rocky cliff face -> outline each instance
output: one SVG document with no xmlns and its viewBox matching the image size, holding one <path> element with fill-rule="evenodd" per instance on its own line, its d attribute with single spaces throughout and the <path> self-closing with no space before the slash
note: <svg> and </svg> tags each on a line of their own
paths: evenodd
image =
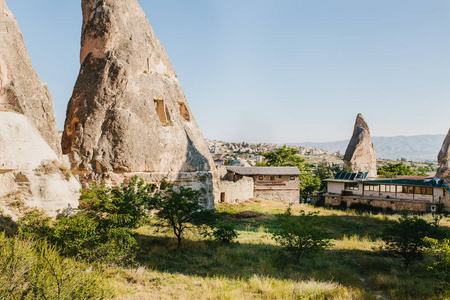
<svg viewBox="0 0 450 300">
<path fill-rule="evenodd" d="M 436 176 L 446 181 L 447 185 L 448 184 L 450 183 L 450 128 L 449 131 L 444 141 L 440 151 L 438 155 L 438 159 L 439 167 Z"/>
<path fill-rule="evenodd" d="M 51 97 L 46 86 L 42 84 L 32 66 L 21 32 L 15 19 L 3 0 L 0 0 L 0 118 L 0 209 L 16 218 L 16 212 L 10 208 L 22 206 L 38 207 L 45 210 L 52 216 L 69 206 L 76 207 L 78 203 L 80 185 L 70 173 L 66 171 L 60 160 L 61 151 Z"/>
<path fill-rule="evenodd" d="M 207 200 L 207 206 L 212 206 L 212 173 L 213 163 L 205 143 L 187 102 L 169 58 L 136 0 L 82 0 L 83 22 L 81 45 L 81 69 L 68 108 L 62 142 L 63 153 L 70 155 L 72 168 L 78 170 L 81 180 L 87 180 L 120 182 L 133 175 L 138 175 L 149 181 L 158 181 L 164 177 L 177 183 L 201 189 Z"/>
<path fill-rule="evenodd" d="M 362 114 L 358 114 L 356 120 L 353 133 L 345 153 L 344 158 L 344 162 L 355 172 L 369 172 L 368 177 L 377 177 L 377 170 L 376 165 L 377 165 L 375 152 L 373 144 L 371 140 L 370 131 L 368 126 Z"/>
<path fill-rule="evenodd" d="M 11 12 L 6 5 L 5 0 L 0 0 L 0 77 L 0 109 L 15 111 L 25 115 L 39 131 L 44 139 L 57 154 L 61 153 L 52 101 L 49 91 L 46 84 L 42 83 L 32 66 L 24 41 L 23 37 L 16 20 Z"/>
</svg>

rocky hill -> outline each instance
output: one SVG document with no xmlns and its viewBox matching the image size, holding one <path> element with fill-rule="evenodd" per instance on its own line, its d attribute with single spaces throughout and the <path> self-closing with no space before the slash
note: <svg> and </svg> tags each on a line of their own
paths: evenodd
<svg viewBox="0 0 450 300">
<path fill-rule="evenodd" d="M 236 153 L 237 154 L 261 154 L 266 152 L 270 152 L 274 150 L 283 146 L 284 145 L 279 144 L 267 143 L 245 143 L 247 142 L 237 143 L 227 142 L 205 139 L 211 153 L 216 154 Z M 297 149 L 300 155 L 304 156 L 309 155 L 329 155 L 333 154 L 328 151 L 308 146 L 294 145 L 290 146 Z"/>
<path fill-rule="evenodd" d="M 442 145 L 445 135 L 418 135 L 416 136 L 406 136 L 384 137 L 371 137 L 375 148 L 377 158 L 388 159 L 395 159 L 405 158 L 409 160 L 420 161 L 437 161 L 437 154 Z M 297 145 L 314 147 L 332 152 L 337 152 L 338 150 L 341 154 L 345 153 L 346 148 L 348 145 L 348 140 L 341 140 L 341 141 L 317 143 L 297 143 L 291 145 Z"/>
</svg>

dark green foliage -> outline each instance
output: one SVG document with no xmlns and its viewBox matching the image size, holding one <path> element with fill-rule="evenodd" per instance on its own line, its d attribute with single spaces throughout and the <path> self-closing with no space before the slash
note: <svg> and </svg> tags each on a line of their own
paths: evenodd
<svg viewBox="0 0 450 300">
<path fill-rule="evenodd" d="M 416 216 L 411 216 L 408 212 L 404 212 L 399 220 L 385 226 L 382 237 L 386 244 L 387 249 L 400 256 L 403 259 L 405 270 L 415 261 L 423 259 L 424 254 L 427 244 L 424 240 L 424 238 L 431 235 L 433 231 L 431 224 Z"/>
<path fill-rule="evenodd" d="M 374 206 L 369 204 L 359 203 L 352 203 L 349 208 L 354 210 L 358 212 L 359 213 L 369 212 L 376 213 L 380 213 L 384 211 L 384 209 L 380 207 Z"/>
<path fill-rule="evenodd" d="M 300 180 L 300 198 L 305 201 L 306 199 L 320 190 L 322 184 L 321 179 L 312 172 L 309 164 L 305 163 L 305 160 L 298 155 L 299 151 L 294 148 L 290 148 L 286 146 L 281 147 L 272 152 L 264 153 L 263 152 L 263 156 L 267 159 L 266 166 L 279 166 L 284 167 L 289 166 L 296 167 L 301 171 Z"/>
<path fill-rule="evenodd" d="M 54 248 L 48 245 L 46 241 L 35 241 L 29 238 L 17 236 L 8 238 L 2 233 L 0 233 L 0 299 L 56 299 L 60 300 L 67 299 L 108 299 L 112 297 L 109 291 L 104 289 L 96 273 L 83 270 L 80 264 L 68 259 L 62 258 Z"/>
<path fill-rule="evenodd" d="M 50 226 L 50 219 L 44 217 L 42 213 L 33 210 L 18 222 L 22 225 L 21 232 L 26 235 L 44 237 L 58 246 L 62 254 L 79 258 L 89 262 L 94 262 L 112 263 L 124 265 L 132 262 L 137 248 L 137 243 L 131 230 L 139 226 L 148 210 L 152 208 L 156 186 L 147 184 L 135 176 L 128 184 L 124 184 L 119 188 L 109 188 L 103 185 L 92 185 L 91 189 L 83 190 L 80 200 L 79 212 L 70 216 L 61 216 Z"/>
<path fill-rule="evenodd" d="M 147 184 L 135 175 L 128 184 L 122 184 L 120 188 L 109 188 L 102 185 L 99 186 L 94 184 L 91 189 L 83 190 L 80 199 L 80 209 L 86 211 L 97 214 L 102 227 L 113 228 L 136 228 L 140 225 L 140 221 L 144 218 L 148 209 L 152 207 L 153 201 L 153 195 L 157 187 L 155 184 Z"/>
<path fill-rule="evenodd" d="M 428 265 L 427 269 L 432 276 L 438 279 L 441 283 L 439 287 L 439 292 L 445 296 L 450 296 L 450 239 L 445 239 L 440 243 L 437 239 L 426 238 L 425 240 L 431 247 L 426 252 L 427 256 L 432 259 Z"/>
<path fill-rule="evenodd" d="M 216 225 L 213 230 L 213 235 L 216 241 L 223 243 L 232 243 L 238 236 L 234 225 L 230 223 L 221 223 L 217 225 Z"/>
<path fill-rule="evenodd" d="M 114 264 L 125 265 L 132 262 L 137 248 L 137 243 L 132 233 L 130 228 L 122 227 L 102 227 L 103 222 L 94 214 L 87 212 L 81 212 L 73 216 L 61 218 L 52 229 L 52 234 L 49 239 L 57 244 L 64 255 L 77 257 L 89 262 L 116 263 Z"/>
<path fill-rule="evenodd" d="M 298 156 L 299 151 L 297 149 L 288 147 L 286 145 L 281 148 L 276 149 L 272 152 L 264 153 L 263 156 L 267 159 L 266 166 L 295 166 L 301 168 L 304 164 L 305 160 Z"/>
<path fill-rule="evenodd" d="M 182 237 L 185 230 L 196 229 L 207 229 L 203 227 L 206 226 L 212 225 L 216 222 L 215 213 L 212 211 L 204 210 L 200 202 L 201 192 L 187 188 L 181 187 L 176 191 L 173 186 L 167 186 L 165 190 L 162 190 L 155 195 L 153 204 L 153 208 L 157 210 L 156 216 L 159 218 L 157 225 L 171 232 L 177 237 L 177 249 L 181 246 Z"/>
<path fill-rule="evenodd" d="M 277 216 L 275 223 L 276 228 L 273 232 L 273 238 L 284 247 L 284 249 L 290 253 L 294 259 L 299 260 L 306 255 L 313 255 L 323 251 L 330 247 L 331 243 L 326 232 L 318 226 L 318 217 L 316 213 L 309 213 L 307 214 L 303 211 L 300 212 L 300 216 L 293 216 L 291 212 L 291 208 L 288 208 L 285 213 Z"/>
<path fill-rule="evenodd" d="M 315 176 L 320 179 L 321 184 L 319 190 L 321 191 L 325 191 L 327 187 L 327 183 L 323 180 L 333 178 L 335 174 L 339 171 L 339 168 L 334 167 L 330 167 L 322 163 L 319 163 L 319 164 L 314 171 Z"/>
<path fill-rule="evenodd" d="M 19 230 L 20 233 L 31 237 L 37 238 L 46 237 L 50 232 L 51 218 L 46 216 L 44 212 L 36 208 L 30 210 L 27 214 L 18 220 Z"/>
<path fill-rule="evenodd" d="M 387 163 L 387 164 L 379 168 L 378 168 L 377 172 L 379 176 L 384 177 L 394 177 L 398 175 L 417 176 L 426 176 L 426 174 L 424 174 L 424 170 L 422 170 L 421 174 L 418 173 L 414 171 L 402 163 L 393 164 L 391 163 Z"/>
</svg>

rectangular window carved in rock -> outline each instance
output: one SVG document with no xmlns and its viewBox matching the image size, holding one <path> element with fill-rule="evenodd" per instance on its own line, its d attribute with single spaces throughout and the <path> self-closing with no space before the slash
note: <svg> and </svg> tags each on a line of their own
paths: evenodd
<svg viewBox="0 0 450 300">
<path fill-rule="evenodd" d="M 180 101 L 178 103 L 181 117 L 183 117 L 186 121 L 190 121 L 190 115 L 185 103 Z"/>
<path fill-rule="evenodd" d="M 165 104 L 164 105 L 164 100 L 154 100 L 155 108 L 158 116 L 162 125 L 165 126 L 171 125 L 171 121 L 169 113 L 167 108 Z"/>
</svg>

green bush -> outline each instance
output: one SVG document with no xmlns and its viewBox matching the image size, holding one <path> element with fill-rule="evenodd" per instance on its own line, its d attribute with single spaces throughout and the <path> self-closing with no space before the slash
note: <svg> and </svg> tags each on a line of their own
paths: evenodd
<svg viewBox="0 0 450 300">
<path fill-rule="evenodd" d="M 88 262 L 99 262 L 103 263 L 125 265 L 133 262 L 135 254 L 137 250 L 137 242 L 129 228 L 110 228 L 101 226 L 102 223 L 89 213 L 81 212 L 73 216 L 61 218 L 53 227 L 52 234 L 49 239 L 59 246 L 62 254 L 79 258 Z"/>
<path fill-rule="evenodd" d="M 431 275 L 436 278 L 440 281 L 439 292 L 445 296 L 450 296 L 450 239 L 444 239 L 440 244 L 437 239 L 425 238 L 425 242 L 429 243 L 430 247 L 426 252 L 427 256 L 432 259 L 427 268 Z"/>
<path fill-rule="evenodd" d="M 213 230 L 213 235 L 216 241 L 223 243 L 232 243 L 238 236 L 238 235 L 233 224 L 227 223 L 222 223 L 217 225 L 216 225 Z"/>
<path fill-rule="evenodd" d="M 57 299 L 61 300 L 68 299 L 106 299 L 113 298 L 109 290 L 102 288 L 102 283 L 96 273 L 84 271 L 76 262 L 61 257 L 55 249 L 42 240 L 36 241 L 30 238 L 16 236 L 7 238 L 4 233 L 0 233 L 0 299 Z"/>
<path fill-rule="evenodd" d="M 156 185 L 145 184 L 143 180 L 133 177 L 128 184 L 122 184 L 120 188 L 109 188 L 103 185 L 92 185 L 91 189 L 83 190 L 80 199 L 79 213 L 69 216 L 60 216 L 50 227 L 51 219 L 44 216 L 42 212 L 35 210 L 20 219 L 21 229 L 23 235 L 36 237 L 44 237 L 58 246 L 62 254 L 82 259 L 89 262 L 113 263 L 123 265 L 133 262 L 137 248 L 137 242 L 131 230 L 139 226 L 147 214 L 148 210 L 152 208 L 152 202 L 157 189 Z"/>
<path fill-rule="evenodd" d="M 287 252 L 288 251 L 298 262 L 304 255 L 313 255 L 323 251 L 330 247 L 331 243 L 326 232 L 318 226 L 317 213 L 311 213 L 307 214 L 303 211 L 300 212 L 300 216 L 294 216 L 293 217 L 290 206 L 284 214 L 278 215 L 275 221 L 276 229 L 272 230 L 274 240 L 281 244 Z"/>
<path fill-rule="evenodd" d="M 172 185 L 168 185 L 154 196 L 153 208 L 157 210 L 156 216 L 158 217 L 157 224 L 159 227 L 168 232 L 172 232 L 177 237 L 177 249 L 180 248 L 183 235 L 186 230 L 205 230 L 210 226 L 215 224 L 217 219 L 214 211 L 210 210 L 204 210 L 200 202 L 201 192 L 188 188 L 180 187 L 176 191 Z"/>
<path fill-rule="evenodd" d="M 432 235 L 433 231 L 435 231 L 431 224 L 416 216 L 409 215 L 409 212 L 403 212 L 401 217 L 399 220 L 387 225 L 383 230 L 382 238 L 386 243 L 386 248 L 390 251 L 401 257 L 403 260 L 405 269 L 408 269 L 411 263 L 423 259 L 424 254 L 427 244 L 424 240 L 425 237 Z"/>
</svg>

